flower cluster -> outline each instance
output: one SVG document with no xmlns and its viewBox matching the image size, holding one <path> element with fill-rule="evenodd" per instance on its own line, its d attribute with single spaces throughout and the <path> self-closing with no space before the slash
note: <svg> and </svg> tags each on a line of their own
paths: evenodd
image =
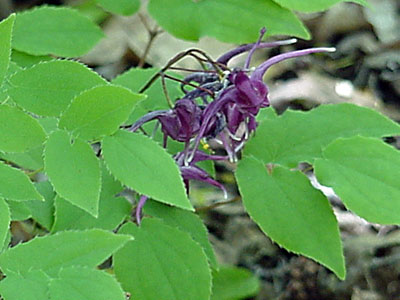
<svg viewBox="0 0 400 300">
<path fill-rule="evenodd" d="M 275 56 L 267 60 L 254 69 L 248 68 L 255 49 L 272 47 L 295 43 L 295 39 L 272 42 L 260 42 L 266 30 L 262 28 L 259 39 L 256 43 L 246 44 L 230 51 L 213 61 L 207 57 L 207 65 L 204 71 L 195 72 L 184 78 L 182 85 L 183 97 L 175 102 L 174 107 L 169 110 L 152 111 L 141 118 L 128 130 L 136 131 L 145 123 L 157 119 L 164 135 L 164 147 L 166 147 L 168 138 L 184 143 L 184 150 L 176 154 L 174 158 L 180 169 L 187 191 L 189 187 L 189 180 L 199 180 L 215 186 L 226 192 L 224 186 L 215 180 L 204 170 L 196 166 L 197 162 L 205 160 L 229 160 L 236 163 L 238 154 L 257 127 L 256 117 L 262 107 L 269 107 L 268 92 L 268 87 L 263 81 L 263 75 L 272 65 L 287 59 L 319 52 L 333 52 L 335 48 L 316 48 L 294 51 Z M 199 145 L 202 140 L 214 140 L 222 145 L 226 152 L 227 156 L 210 155 L 200 150 Z M 249 53 L 243 68 L 229 69 L 228 64 L 233 57 L 245 52 Z M 147 197 L 142 196 L 137 207 L 136 217 L 139 224 L 141 211 Z M 191 89 L 187 87 L 196 87 Z"/>
</svg>

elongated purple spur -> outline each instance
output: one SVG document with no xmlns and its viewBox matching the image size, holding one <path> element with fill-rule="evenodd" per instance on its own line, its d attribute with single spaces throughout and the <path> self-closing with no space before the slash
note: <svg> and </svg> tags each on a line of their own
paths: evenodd
<svg viewBox="0 0 400 300">
<path fill-rule="evenodd" d="M 273 42 L 260 42 L 266 31 L 263 27 L 256 43 L 242 45 L 224 54 L 215 61 L 199 50 L 186 51 L 185 54 L 191 55 L 200 61 L 205 67 L 203 71 L 194 72 L 183 79 L 182 84 L 183 97 L 175 102 L 174 107 L 169 110 L 162 110 L 150 112 L 141 118 L 128 129 L 135 132 L 144 124 L 155 119 L 160 123 L 164 138 L 163 146 L 167 147 L 168 138 L 184 144 L 184 150 L 173 156 L 179 167 L 187 190 L 189 192 L 189 180 L 197 180 L 219 187 L 226 194 L 224 186 L 212 178 L 207 172 L 196 165 L 198 161 L 209 160 L 217 161 L 222 160 L 237 161 L 238 154 L 257 127 L 256 117 L 261 108 L 267 107 L 271 104 L 268 99 L 268 87 L 263 81 L 263 77 L 267 70 L 273 65 L 284 60 L 319 52 L 334 52 L 335 48 L 320 47 L 289 52 L 272 57 L 253 69 L 249 68 L 252 56 L 256 49 L 280 46 L 295 43 L 297 39 L 292 39 Z M 226 152 L 226 156 L 208 155 L 199 148 L 201 140 L 207 141 L 214 140 L 222 145 Z M 243 68 L 229 69 L 228 64 L 233 57 L 245 52 L 249 53 Z M 141 220 L 141 211 L 147 199 L 147 196 L 141 196 L 136 212 L 136 218 L 139 225 Z M 178 60 L 174 58 L 164 71 Z M 179 54 L 177 58 L 181 58 L 185 55 Z M 201 59 L 197 54 L 203 54 Z M 157 74 L 162 77 L 162 73 Z"/>
</svg>

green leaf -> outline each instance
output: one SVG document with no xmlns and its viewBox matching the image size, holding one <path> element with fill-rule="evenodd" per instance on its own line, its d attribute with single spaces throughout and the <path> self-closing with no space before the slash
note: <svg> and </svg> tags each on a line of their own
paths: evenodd
<svg viewBox="0 0 400 300">
<path fill-rule="evenodd" d="M 0 253 L 6 250 L 9 246 L 11 242 L 12 237 L 10 229 L 9 231 L 8 229 L 5 240 L 3 244 L 3 245 L 0 246 Z"/>
<path fill-rule="evenodd" d="M 185 190 L 179 169 L 172 157 L 160 146 L 155 142 L 149 138 L 143 135 L 120 130 L 114 135 L 109 137 L 105 137 L 102 144 L 103 157 L 108 168 L 113 175 L 124 184 L 140 193 L 148 196 L 162 202 L 185 209 L 194 210 L 186 195 Z"/>
<path fill-rule="evenodd" d="M 28 151 L 23 153 L 0 153 L 0 158 L 6 161 L 12 162 L 14 164 L 24 169 L 31 170 L 37 170 L 43 168 L 43 149 L 44 149 L 43 145 L 41 145 Z"/>
<path fill-rule="evenodd" d="M 86 17 L 75 10 L 67 7 L 55 7 L 41 6 L 18 14 L 16 19 L 12 44 L 13 48 L 34 55 L 45 55 L 50 54 L 65 57 L 78 57 L 88 52 L 104 35 L 100 28 Z"/>
<path fill-rule="evenodd" d="M 9 229 L 11 218 L 10 211 L 8 205 L 4 199 L 0 197 L 0 246 L 1 244 L 0 252 L 5 242 Z"/>
<path fill-rule="evenodd" d="M 114 268 L 117 278 L 125 290 L 131 293 L 133 299 L 151 300 L 155 299 L 172 300 L 201 300 L 209 299 L 211 291 L 211 276 L 206 257 L 201 247 L 187 234 L 175 228 L 166 225 L 159 219 L 144 219 L 140 228 L 131 223 L 125 224 L 119 232 L 133 235 L 135 241 L 129 243 L 114 255 Z"/>
<path fill-rule="evenodd" d="M 136 104 L 145 97 L 143 95 L 135 94 L 125 88 L 117 86 L 108 85 L 106 86 L 99 86 L 84 92 L 76 97 L 66 111 L 62 115 L 59 124 L 59 128 L 68 130 L 75 136 L 87 140 L 96 140 L 101 138 L 106 135 L 110 135 L 118 130 L 119 126 L 123 124 L 128 118 Z"/>
<path fill-rule="evenodd" d="M 0 44 L 2 45 L 0 49 L 0 86 L 1 86 L 6 76 L 9 67 L 11 51 L 11 42 L 13 27 L 15 19 L 15 14 L 12 14 L 6 19 L 0 22 Z"/>
<path fill-rule="evenodd" d="M 51 300 L 63 300 L 67 299 L 80 300 L 124 300 L 126 299 L 123 291 L 118 283 L 113 276 L 103 271 L 90 269 L 82 267 L 76 266 L 62 269 L 58 275 L 58 278 L 51 280 L 49 288 L 49 292 L 51 296 Z"/>
<path fill-rule="evenodd" d="M 97 74 L 82 64 L 74 61 L 62 60 L 54 60 L 52 61 L 40 63 L 30 68 L 18 72 L 10 78 L 10 86 L 8 92 L 11 98 L 20 106 L 29 111 L 42 116 L 52 116 L 57 117 L 69 106 L 75 96 L 86 90 L 99 85 L 104 85 L 108 83 Z"/>
<path fill-rule="evenodd" d="M 21 274 L 11 272 L 7 273 L 7 276 L 4 280 L 0 281 L 0 293 L 4 298 L 6 300 L 50 300 L 48 292 L 48 286 L 50 282 L 50 278 L 41 270 L 31 270 L 31 271 Z"/>
<path fill-rule="evenodd" d="M 38 200 L 42 201 L 43 197 L 39 194 L 32 183 L 27 176 L 20 170 L 0 162 L 0 196 L 8 200 L 22 201 L 33 200 Z"/>
<path fill-rule="evenodd" d="M 231 266 L 221 266 L 219 271 L 214 270 L 212 275 L 213 279 L 212 290 L 212 295 L 211 300 L 235 300 L 247 298 L 253 296 L 257 294 L 260 288 L 260 280 L 249 271 L 243 268 L 239 268 Z"/>
<path fill-rule="evenodd" d="M 358 3 L 364 5 L 368 5 L 368 3 L 364 0 L 322 0 L 324 1 L 318 0 L 304 0 L 300 1 L 296 0 L 272 0 L 274 1 L 278 4 L 282 6 L 291 10 L 294 10 L 304 12 L 314 12 L 326 10 L 330 7 L 340 2 L 353 2 Z"/>
<path fill-rule="evenodd" d="M 52 133 L 46 142 L 44 154 L 45 170 L 57 194 L 96 217 L 98 216 L 98 206 L 101 184 L 101 173 L 99 161 L 89 144 L 79 139 L 73 140 L 67 132 L 59 130 Z"/>
<path fill-rule="evenodd" d="M 4 104 L 0 106 L 0 151 L 9 152 L 25 152 L 34 148 L 42 145 L 46 137 L 43 129 L 37 120 L 22 111 L 16 107 L 9 106 Z"/>
<path fill-rule="evenodd" d="M 104 8 L 104 9 L 113 13 L 122 15 L 127 16 L 132 15 L 138 11 L 140 7 L 140 0 L 96 0 L 96 2 Z"/>
<path fill-rule="evenodd" d="M 0 267 L 7 276 L 10 272 L 19 273 L 23 275 L 32 270 L 41 270 L 50 276 L 55 277 L 62 268 L 73 266 L 91 267 L 94 268 L 133 238 L 125 235 L 118 235 L 98 229 L 83 231 L 67 231 L 41 237 L 37 237 L 26 243 L 20 244 L 0 254 Z"/>
<path fill-rule="evenodd" d="M 30 210 L 28 206 L 26 204 L 27 201 L 22 202 L 16 201 L 12 201 L 8 200 L 7 202 L 10 210 L 11 218 L 12 221 L 21 221 L 29 219 L 32 215 Z M 35 201 L 38 202 L 42 202 L 40 201 Z"/>
<path fill-rule="evenodd" d="M 394 148 L 377 139 L 361 137 L 355 137 L 348 139 L 339 139 L 328 146 L 323 152 L 323 159 L 316 160 L 315 167 L 316 176 L 321 184 L 332 187 L 348 209 L 353 211 L 360 216 L 371 222 L 383 224 L 400 224 L 400 183 L 398 179 L 400 175 L 400 169 L 397 167 L 400 162 L 400 152 Z"/>
<path fill-rule="evenodd" d="M 123 190 L 122 184 L 114 179 L 109 173 L 103 163 L 102 165 L 102 187 L 99 204 L 99 216 L 96 218 L 66 201 L 60 197 L 57 197 L 55 202 L 56 210 L 55 216 L 56 220 L 52 229 L 53 232 L 71 229 L 83 229 L 98 228 L 108 230 L 113 230 L 131 213 L 132 206 L 124 197 L 115 197 L 115 195 Z"/>
<path fill-rule="evenodd" d="M 55 204 L 56 209 L 55 218 L 55 222 L 51 232 L 61 231 L 71 229 L 76 229 L 80 230 L 87 229 L 96 228 L 108 230 L 113 230 L 131 213 L 132 206 L 126 199 L 122 197 L 105 196 L 101 195 L 99 203 L 99 213 L 97 218 L 96 218 L 65 200 L 60 197 L 56 197 Z"/>
<path fill-rule="evenodd" d="M 55 59 L 50 56 L 38 56 L 32 55 L 12 49 L 11 58 L 12 62 L 15 62 L 19 67 L 26 68 L 31 67 L 36 64 L 47 61 L 53 60 Z"/>
<path fill-rule="evenodd" d="M 168 206 L 152 200 L 146 202 L 144 209 L 145 214 L 148 214 L 154 217 L 160 218 L 166 224 L 177 228 L 189 234 L 203 249 L 209 261 L 212 268 L 218 269 L 218 265 L 213 248 L 212 247 L 208 238 L 208 233 L 206 228 L 199 216 L 192 212 L 174 207 Z"/>
<path fill-rule="evenodd" d="M 274 117 L 261 123 L 257 130 L 257 134 L 250 140 L 245 149 L 245 154 L 254 156 L 265 163 L 272 163 L 283 164 L 292 167 L 296 166 L 300 162 L 307 162 L 312 163 L 315 158 L 321 157 L 322 153 L 322 149 L 334 140 L 340 137 L 348 137 L 359 135 L 370 137 L 379 137 L 396 135 L 400 134 L 400 126 L 386 117 L 371 109 L 347 103 L 335 104 L 323 105 L 308 112 L 288 111 L 279 117 Z"/>
<path fill-rule="evenodd" d="M 249 0 L 245 1 L 239 0 L 221 0 L 217 1 L 209 0 L 194 1 L 190 0 L 149 0 L 148 9 L 152 17 L 168 32 L 179 38 L 189 40 L 197 40 L 201 37 L 206 36 L 210 36 L 224 42 L 235 43 L 253 42 L 257 40 L 259 34 L 260 28 L 265 27 L 268 29 L 267 35 L 276 35 L 280 34 L 297 36 L 303 38 L 309 39 L 310 36 L 307 30 L 294 13 L 289 10 L 282 7 L 271 0 Z"/>
<path fill-rule="evenodd" d="M 111 83 L 123 86 L 131 90 L 136 93 L 158 72 L 161 70 L 153 68 L 144 69 L 138 68 L 131 68 L 131 69 L 112 80 Z M 144 92 L 148 97 L 140 103 L 140 107 L 149 111 L 161 109 L 169 109 L 169 107 L 162 86 L 161 79 L 159 79 L 154 83 Z M 178 82 L 170 80 L 166 80 L 166 86 L 170 99 L 178 99 L 182 96 L 182 92 L 180 91 Z M 167 72 L 170 75 L 178 78 L 182 78 L 178 74 Z M 133 119 L 132 122 L 137 120 Z M 140 118 L 142 115 L 139 115 Z"/>
<path fill-rule="evenodd" d="M 36 188 L 39 192 L 43 196 L 45 200 L 44 202 L 34 201 L 29 201 L 23 202 L 30 210 L 32 217 L 39 223 L 48 230 L 50 230 L 54 222 L 54 203 L 55 193 L 52 186 L 49 181 L 43 181 L 35 184 Z"/>
<path fill-rule="evenodd" d="M 246 157 L 240 162 L 236 174 L 239 188 L 246 210 L 252 218 L 270 238 L 289 251 L 312 258 L 332 270 L 339 278 L 344 279 L 345 275 L 344 260 L 337 222 L 328 201 L 321 192 L 313 188 L 307 177 L 299 171 L 292 171 L 280 166 L 267 165 L 251 157 Z"/>
</svg>

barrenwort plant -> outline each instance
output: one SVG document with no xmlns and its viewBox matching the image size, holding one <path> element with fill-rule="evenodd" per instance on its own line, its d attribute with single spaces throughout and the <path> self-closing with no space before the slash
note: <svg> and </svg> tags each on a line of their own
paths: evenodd
<svg viewBox="0 0 400 300">
<path fill-rule="evenodd" d="M 312 185 L 298 164 L 307 163 L 320 184 L 333 188 L 347 209 L 371 222 L 385 224 L 400 224 L 400 152 L 381 139 L 400 134 L 400 126 L 374 110 L 347 103 L 324 105 L 307 112 L 289 110 L 278 116 L 270 106 L 268 87 L 262 78 L 270 67 L 285 60 L 307 55 L 326 55 L 335 49 L 326 47 L 291 51 L 273 56 L 254 68 L 250 65 L 256 50 L 294 44 L 296 39 L 262 42 L 263 35 L 286 34 L 305 38 L 309 34 L 292 10 L 317 11 L 341 1 L 333 1 L 321 6 L 320 1 L 310 0 L 297 4 L 292 1 L 187 0 L 149 0 L 148 12 L 163 28 L 179 38 L 195 40 L 204 35 L 241 45 L 215 59 L 200 49 L 190 49 L 176 55 L 161 69 L 130 69 L 109 82 L 83 64 L 73 59 L 87 53 L 105 35 L 97 25 L 77 10 L 67 7 L 41 7 L 11 15 L 0 23 L 0 294 L 4 300 L 60 299 L 93 300 L 153 299 L 174 300 L 240 299 L 256 294 L 259 287 L 257 279 L 248 271 L 232 266 L 220 266 L 208 237 L 207 230 L 188 197 L 191 182 L 195 180 L 214 186 L 221 197 L 219 203 L 229 205 L 229 195 L 224 185 L 214 178 L 213 164 L 228 161 L 236 165 L 235 176 L 245 210 L 267 236 L 288 251 L 313 259 L 342 279 L 346 276 L 345 262 L 337 220 L 327 197 Z M 256 16 L 265 11 L 282 20 L 281 24 L 245 19 L 249 26 L 239 28 L 229 20 L 240 5 Z M 140 5 L 139 1 L 96 1 L 99 5 L 114 13 L 129 15 L 136 13 Z M 184 58 L 194 59 L 199 65 L 198 70 L 186 70 L 184 78 L 177 74 L 174 65 Z M 18 225 L 32 228 L 26 241 L 16 244 L 10 228 Z M 230 277 L 246 283 L 235 295 L 223 294 L 238 282 L 229 282 Z M 231 66 L 231 59 L 246 52 L 244 66 Z M 218 14 L 208 22 L 198 22 L 210 12 Z M 185 16 L 193 15 L 193 24 L 187 24 Z M 213 144 L 221 145 L 218 153 L 211 148 Z"/>
</svg>

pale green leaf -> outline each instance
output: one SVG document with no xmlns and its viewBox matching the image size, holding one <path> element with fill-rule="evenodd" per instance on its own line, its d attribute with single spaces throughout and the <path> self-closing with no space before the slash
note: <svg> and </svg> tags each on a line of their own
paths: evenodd
<svg viewBox="0 0 400 300">
<path fill-rule="evenodd" d="M 90 145 L 79 139 L 72 139 L 67 132 L 59 130 L 52 133 L 46 142 L 44 154 L 45 170 L 57 194 L 96 217 L 98 214 L 98 206 L 101 184 L 101 173 L 99 161 Z"/>
<path fill-rule="evenodd" d="M 8 230 L 3 245 L 0 246 L 0 253 L 6 250 L 9 246 L 11 242 L 12 237 L 11 232 L 12 231 Z"/>
<path fill-rule="evenodd" d="M 29 219 L 32 215 L 30 209 L 26 204 L 25 202 L 29 202 L 27 201 L 22 202 L 18 201 L 14 201 L 8 200 L 7 202 L 10 210 L 11 218 L 12 221 L 21 221 Z M 37 200 L 36 200 L 36 202 L 42 202 Z"/>
<path fill-rule="evenodd" d="M 114 135 L 109 137 L 105 137 L 102 144 L 103 157 L 108 168 L 113 175 L 124 184 L 141 194 L 143 194 L 162 202 L 176 206 L 185 209 L 194 210 L 186 195 L 185 190 L 179 169 L 172 157 L 160 146 L 155 142 L 149 138 L 143 135 L 120 130 Z"/>
<path fill-rule="evenodd" d="M 120 250 L 114 255 L 114 268 L 117 278 L 125 290 L 131 293 L 133 299 L 150 300 L 158 299 L 169 300 L 204 300 L 209 299 L 211 291 L 211 276 L 206 257 L 202 249 L 188 234 L 177 229 L 166 225 L 159 219 L 144 219 L 140 228 L 131 223 L 127 223 L 120 229 L 119 233 L 131 234 L 135 239 Z"/>
<path fill-rule="evenodd" d="M 192 212 L 174 207 L 169 206 L 155 201 L 149 200 L 146 204 L 144 208 L 144 213 L 159 218 L 164 221 L 165 224 L 175 227 L 183 231 L 188 233 L 203 249 L 209 261 L 212 268 L 218 269 L 218 265 L 213 248 L 208 238 L 208 233 L 206 228 L 199 216 Z"/>
<path fill-rule="evenodd" d="M 340 2 L 353 2 L 358 3 L 363 5 L 367 5 L 368 4 L 366 0 L 300 0 L 302 1 L 296 0 L 272 0 L 274 1 L 280 5 L 289 9 L 304 12 L 314 12 L 326 10 L 332 6 Z"/>
<path fill-rule="evenodd" d="M 20 170 L 0 162 L 0 196 L 8 200 L 22 201 L 33 200 L 43 200 L 43 198 L 37 191 L 27 175 L 26 175 Z"/>
<path fill-rule="evenodd" d="M 8 88 L 8 92 L 13 101 L 25 109 L 38 115 L 45 116 L 59 116 L 70 104 L 75 96 L 86 90 L 99 85 L 104 85 L 108 83 L 97 74 L 79 62 L 64 60 L 54 60 L 52 61 L 40 63 L 16 73 L 9 81 L 11 86 Z"/>
<path fill-rule="evenodd" d="M 50 56 L 46 55 L 47 56 L 40 56 L 32 55 L 13 49 L 11 55 L 11 61 L 16 63 L 19 67 L 26 68 L 31 67 L 36 64 L 47 61 L 53 60 L 55 59 Z"/>
<path fill-rule="evenodd" d="M 80 300 L 124 300 L 126 299 L 123 291 L 118 283 L 113 276 L 103 271 L 90 269 L 82 267 L 75 266 L 63 269 L 58 273 L 58 278 L 51 280 L 49 287 L 49 293 L 51 296 L 51 300 L 63 300 L 67 299 Z"/>
<path fill-rule="evenodd" d="M 0 158 L 6 161 L 11 162 L 16 165 L 24 169 L 31 170 L 37 170 L 43 168 L 44 164 L 43 163 L 43 149 L 44 149 L 43 145 L 41 145 L 28 151 L 23 153 L 0 153 Z"/>
<path fill-rule="evenodd" d="M 260 280 L 249 271 L 245 269 L 231 266 L 221 266 L 219 271 L 214 270 L 212 274 L 213 279 L 211 300 L 235 300 L 247 298 L 253 296 L 257 294 L 260 288 Z"/>
<path fill-rule="evenodd" d="M 315 171 L 319 182 L 324 185 L 332 187 L 340 198 L 348 208 L 360 216 L 371 222 L 383 224 L 400 224 L 400 168 L 398 167 L 400 163 L 400 152 L 394 148 L 377 139 L 361 137 L 355 137 L 348 139 L 339 139 L 328 146 L 323 152 L 323 159 L 316 160 L 315 167 Z"/>
<path fill-rule="evenodd" d="M 10 272 L 25 274 L 32 270 L 41 270 L 50 276 L 56 276 L 61 269 L 72 266 L 95 267 L 101 263 L 133 238 L 125 235 L 117 235 L 110 232 L 98 229 L 83 231 L 66 231 L 55 234 L 42 237 L 37 237 L 26 243 L 20 244 L 0 254 L 0 268 L 6 275 Z"/>
<path fill-rule="evenodd" d="M 150 0 L 148 7 L 149 12 L 162 28 L 179 38 L 189 40 L 197 40 L 201 37 L 206 36 L 210 36 L 224 42 L 235 43 L 253 42 L 257 40 L 260 29 L 265 26 L 268 30 L 266 35 L 275 35 L 280 34 L 297 36 L 303 38 L 310 38 L 308 31 L 294 13 L 289 10 L 282 7 L 271 0 L 249 0 L 245 1 L 239 0 L 218 0 L 220 1 L 206 0 L 197 1 L 189 0 Z"/>
<path fill-rule="evenodd" d="M 42 145 L 45 139 L 45 133 L 42 127 L 37 120 L 16 107 L 9 106 L 4 104 L 0 106 L 0 151 L 9 152 L 25 152 Z"/>
<path fill-rule="evenodd" d="M 46 133 L 48 135 L 54 131 L 58 129 L 58 125 L 59 119 L 55 117 L 45 117 L 38 119 L 38 120 L 41 126 L 42 126 Z"/>
<path fill-rule="evenodd" d="M 55 7 L 41 6 L 18 14 L 16 19 L 12 44 L 13 48 L 34 55 L 45 55 L 49 54 L 66 57 L 75 57 L 80 56 L 88 52 L 104 35 L 100 28 L 89 19 L 72 8 L 64 7 Z"/>
<path fill-rule="evenodd" d="M 308 112 L 290 111 L 285 112 L 282 116 L 276 117 L 263 121 L 257 129 L 257 134 L 250 140 L 245 149 L 245 154 L 254 156 L 266 163 L 272 163 L 283 164 L 291 167 L 296 166 L 300 162 L 307 162 L 312 163 L 315 158 L 321 157 L 322 149 L 334 140 L 340 137 L 350 137 L 356 135 L 360 135 L 368 137 L 380 137 L 396 135 L 400 134 L 400 126 L 386 117 L 371 109 L 344 102 L 343 104 L 335 104 L 323 105 Z"/>
<path fill-rule="evenodd" d="M 119 126 L 123 124 L 128 118 L 136 104 L 141 100 L 145 98 L 143 95 L 135 94 L 125 88 L 117 86 L 108 85 L 106 86 L 100 86 L 86 91 L 76 97 L 66 111 L 62 115 L 59 124 L 59 128 L 69 130 L 72 135 L 85 140 L 95 140 L 107 135 L 110 135 L 118 130 Z"/>
<path fill-rule="evenodd" d="M 54 225 L 52 229 L 53 232 L 69 229 L 84 229 L 97 228 L 109 230 L 115 229 L 130 213 L 132 209 L 132 205 L 123 197 L 116 197 L 116 194 L 122 191 L 123 189 L 122 185 L 111 176 L 103 163 L 102 166 L 102 184 L 99 205 L 99 214 L 97 218 L 78 208 L 60 197 L 57 197 L 55 203 L 56 208 Z"/>
<path fill-rule="evenodd" d="M 50 282 L 50 278 L 41 270 L 31 270 L 31 271 L 21 274 L 11 272 L 7 273 L 7 276 L 4 280 L 0 281 L 0 293 L 4 298 L 6 300 L 53 300 L 49 297 L 48 290 L 48 286 Z"/>
<path fill-rule="evenodd" d="M 15 14 L 12 14 L 6 19 L 0 22 L 0 46 L 1 44 L 0 51 L 0 87 L 4 80 L 8 70 L 10 61 L 11 51 L 11 41 L 13 29 L 15 18 Z"/>
<path fill-rule="evenodd" d="M 61 231 L 71 229 L 76 229 L 80 230 L 87 229 L 96 228 L 108 230 L 113 230 L 126 218 L 131 214 L 132 206 L 124 197 L 117 197 L 100 195 L 98 218 L 96 218 L 86 212 L 60 197 L 56 197 L 55 202 L 55 222 L 51 232 Z"/>
<path fill-rule="evenodd" d="M 4 199 L 0 197 L 0 250 L 1 250 L 3 246 L 7 236 L 7 231 L 8 233 L 9 229 L 11 218 L 10 211 L 7 203 Z"/>
<path fill-rule="evenodd" d="M 252 218 L 271 239 L 289 251 L 312 258 L 332 270 L 339 278 L 344 279 L 345 275 L 344 260 L 337 222 L 328 201 L 321 192 L 313 188 L 307 177 L 299 171 L 294 171 L 278 166 L 267 165 L 251 157 L 246 157 L 240 162 L 236 174 L 239 188 L 246 210 Z"/>
<path fill-rule="evenodd" d="M 37 190 L 41 193 L 45 200 L 44 202 L 36 201 L 29 201 L 23 202 L 30 210 L 32 217 L 39 223 L 48 230 L 50 230 L 54 222 L 54 203 L 55 193 L 52 186 L 49 181 L 43 181 L 35 184 Z"/>
<path fill-rule="evenodd" d="M 96 2 L 106 10 L 116 14 L 118 14 L 126 16 L 132 15 L 137 12 L 140 6 L 140 0 L 96 0 Z"/>
</svg>

